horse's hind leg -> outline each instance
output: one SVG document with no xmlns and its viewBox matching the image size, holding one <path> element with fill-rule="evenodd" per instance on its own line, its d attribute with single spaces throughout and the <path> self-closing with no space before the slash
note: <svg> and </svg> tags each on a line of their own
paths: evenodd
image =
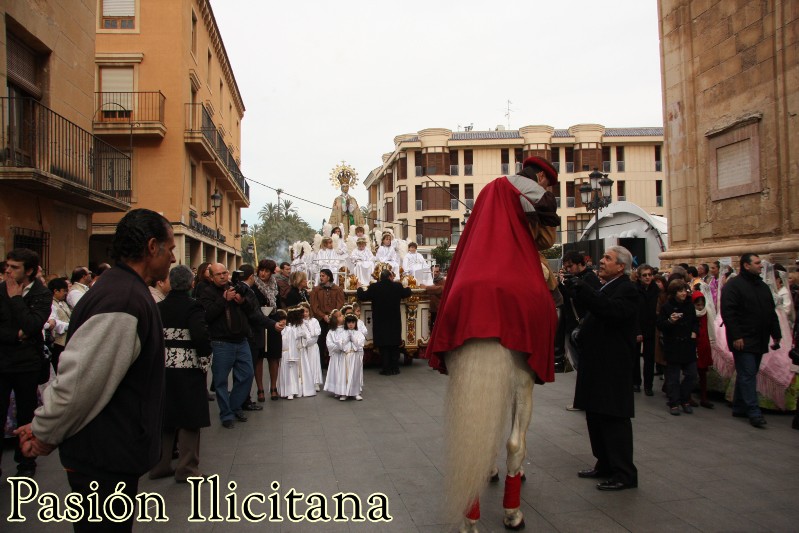
<svg viewBox="0 0 799 533">
<path fill-rule="evenodd" d="M 533 375 L 525 369 L 517 369 L 514 381 L 513 409 L 511 434 L 507 442 L 507 473 L 503 503 L 505 514 L 503 521 L 506 529 L 518 530 L 524 528 L 524 518 L 520 509 L 521 469 L 523 461 L 526 455 L 526 433 L 530 423 L 532 412 L 532 395 L 534 380 Z"/>
</svg>

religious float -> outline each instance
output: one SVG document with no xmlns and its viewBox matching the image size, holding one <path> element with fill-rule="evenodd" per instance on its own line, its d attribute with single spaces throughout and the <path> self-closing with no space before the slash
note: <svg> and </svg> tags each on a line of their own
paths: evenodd
<svg viewBox="0 0 799 533">
<path fill-rule="evenodd" d="M 409 254 L 408 242 L 394 237 L 393 229 L 389 227 L 380 229 L 368 223 L 357 202 L 350 192 L 357 184 L 357 171 L 343 161 L 330 172 L 330 183 L 341 192 L 334 200 L 330 217 L 321 234 L 315 236 L 313 244 L 302 242 L 292 244 L 292 270 L 303 270 L 307 273 L 310 287 L 319 282 L 319 272 L 326 268 L 331 270 L 334 280 L 344 291 L 347 304 L 356 302 L 357 286 L 376 282 L 383 270 L 388 269 L 395 273 L 396 279 L 413 292 L 412 296 L 402 301 L 402 349 L 405 364 L 410 364 L 413 358 L 423 356 L 430 334 L 430 299 L 421 285 L 432 285 L 432 278 L 429 265 L 424 260 L 404 261 L 419 254 Z M 365 352 L 365 363 L 379 359 L 375 352 L 372 333 L 373 325 L 371 302 L 360 302 L 362 320 L 367 329 Z"/>
</svg>

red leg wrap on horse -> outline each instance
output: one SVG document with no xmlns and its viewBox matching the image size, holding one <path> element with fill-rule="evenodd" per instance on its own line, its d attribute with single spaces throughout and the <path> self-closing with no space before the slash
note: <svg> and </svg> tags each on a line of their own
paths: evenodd
<svg viewBox="0 0 799 533">
<path fill-rule="evenodd" d="M 479 499 L 476 499 L 466 515 L 466 518 L 473 520 L 479 520 L 480 516 L 480 512 Z"/>
<path fill-rule="evenodd" d="M 515 476 L 506 476 L 503 503 L 503 507 L 506 509 L 515 509 L 520 507 L 521 472 Z"/>
</svg>

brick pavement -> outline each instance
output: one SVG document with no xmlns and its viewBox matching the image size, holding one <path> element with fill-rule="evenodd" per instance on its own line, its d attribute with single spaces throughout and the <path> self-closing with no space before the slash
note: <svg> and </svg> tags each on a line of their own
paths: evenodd
<svg viewBox="0 0 799 533">
<path fill-rule="evenodd" d="M 698 408 L 694 415 L 670 416 L 660 393 L 651 398 L 636 394 L 637 416 L 634 420 L 635 460 L 639 470 L 639 489 L 607 494 L 594 489 L 594 482 L 577 478 L 576 471 L 593 465 L 583 414 L 564 410 L 572 400 L 574 374 L 558 374 L 556 383 L 535 388 L 534 415 L 528 436 L 527 479 L 521 490 L 528 531 L 591 532 L 799 531 L 799 431 L 791 430 L 791 416 L 767 414 L 768 430 L 758 430 L 730 416 L 730 409 L 721 401 L 714 410 Z M 167 523 L 137 524 L 135 531 L 225 532 L 230 531 L 335 532 L 386 531 L 431 533 L 450 530 L 438 517 L 437 507 L 443 482 L 442 435 L 442 408 L 447 378 L 427 368 L 425 362 L 417 361 L 396 377 L 378 376 L 376 368 L 365 371 L 364 402 L 338 402 L 326 394 L 292 401 L 266 402 L 264 412 L 251 413 L 250 420 L 229 431 L 219 425 L 215 403 L 211 404 L 213 426 L 203 431 L 201 467 L 206 474 L 220 474 L 222 514 L 226 512 L 226 484 L 234 479 L 239 502 L 252 491 L 272 495 L 271 483 L 277 481 L 281 497 L 292 487 L 303 493 L 325 493 L 332 514 L 334 493 L 353 491 L 364 500 L 372 493 L 386 494 L 393 522 L 379 525 L 368 522 L 291 523 L 284 514 L 282 523 L 187 522 L 190 511 L 190 488 L 170 480 L 141 481 L 139 491 L 157 491 L 166 499 Z M 25 523 L 9 523 L 10 487 L 5 478 L 14 467 L 10 449 L 3 453 L 4 476 L 0 485 L 0 532 L 68 531 L 68 524 L 42 524 L 35 520 L 38 504 L 24 506 Z M 63 495 L 69 490 L 56 455 L 40 459 L 36 478 L 41 490 Z M 502 485 L 490 485 L 482 501 L 481 531 L 502 531 Z M 208 495 L 204 492 L 201 512 L 208 513 Z M 254 503 L 253 510 L 269 512 L 266 504 Z"/>
</svg>

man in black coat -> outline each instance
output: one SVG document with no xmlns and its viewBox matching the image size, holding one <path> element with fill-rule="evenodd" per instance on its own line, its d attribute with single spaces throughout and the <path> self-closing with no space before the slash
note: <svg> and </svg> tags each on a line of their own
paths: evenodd
<svg viewBox="0 0 799 533">
<path fill-rule="evenodd" d="M 42 366 L 44 341 L 42 329 L 50 314 L 53 294 L 36 277 L 39 266 L 39 255 L 30 249 L 15 249 L 8 253 L 6 258 L 5 281 L 0 284 L 0 418 L 4 421 L 9 405 L 11 390 L 15 394 L 18 426 L 23 426 L 31 422 L 37 403 L 37 387 Z M 36 469 L 36 459 L 24 457 L 18 447 L 14 456 L 18 464 L 17 475 L 32 477 Z"/>
<path fill-rule="evenodd" d="M 389 270 L 381 271 L 379 282 L 369 285 L 367 289 L 359 287 L 357 291 L 358 300 L 372 302 L 373 333 L 374 345 L 378 348 L 382 358 L 383 365 L 380 375 L 392 375 L 400 373 L 398 365 L 399 355 L 399 350 L 402 340 L 401 300 L 412 295 L 411 289 L 403 287 L 401 283 L 393 281 L 393 273 Z"/>
<path fill-rule="evenodd" d="M 583 478 L 609 478 L 597 485 L 597 489 L 613 491 L 637 487 L 637 470 L 633 462 L 633 440 L 631 419 L 634 415 L 631 368 L 637 347 L 636 338 L 638 327 L 636 317 L 639 307 L 639 294 L 628 275 L 632 261 L 631 253 L 621 246 L 609 247 L 600 261 L 598 275 L 605 283 L 598 291 L 578 279 L 569 284 L 571 293 L 589 312 L 581 328 L 578 343 L 581 349 L 579 370 L 577 377 L 574 406 L 586 411 L 586 419 L 593 454 L 596 458 L 595 467 L 581 471 L 577 474 Z"/>
<path fill-rule="evenodd" d="M 760 258 L 751 252 L 742 256 L 740 260 L 740 274 L 729 281 L 725 286 L 721 294 L 721 313 L 726 329 L 726 337 L 728 345 L 733 354 L 737 374 L 733 400 L 733 417 L 748 417 L 752 426 L 763 429 L 766 423 L 758 404 L 756 385 L 757 375 L 763 354 L 769 351 L 769 336 L 774 340 L 773 348 L 778 350 L 781 339 L 781 332 L 773 298 L 770 290 L 761 278 L 762 263 Z"/>
<path fill-rule="evenodd" d="M 586 315 L 587 311 L 585 305 L 571 297 L 566 286 L 562 283 L 560 287 L 564 297 L 564 304 L 561 309 L 555 341 L 561 344 L 561 349 L 565 352 L 567 340 L 582 318 Z M 579 279 L 592 288 L 598 290 L 601 286 L 601 282 L 595 273 L 586 267 L 584 254 L 573 250 L 565 254 L 563 258 L 563 281 L 573 278 Z M 576 360 L 572 362 L 575 367 L 580 363 Z M 577 354 L 573 352 L 572 356 L 576 358 Z"/>
<path fill-rule="evenodd" d="M 657 283 L 654 283 L 654 271 L 650 265 L 645 264 L 638 267 L 638 273 L 639 279 L 636 285 L 639 292 L 640 304 L 638 317 L 640 330 L 637 340 L 642 343 L 643 367 L 643 385 L 646 396 L 653 396 L 653 385 L 655 366 L 655 344 L 657 340 L 656 332 L 657 310 L 657 304 L 660 293 Z M 641 380 L 641 372 L 640 357 L 635 355 L 633 366 L 633 384 L 635 392 L 640 392 Z"/>
</svg>

